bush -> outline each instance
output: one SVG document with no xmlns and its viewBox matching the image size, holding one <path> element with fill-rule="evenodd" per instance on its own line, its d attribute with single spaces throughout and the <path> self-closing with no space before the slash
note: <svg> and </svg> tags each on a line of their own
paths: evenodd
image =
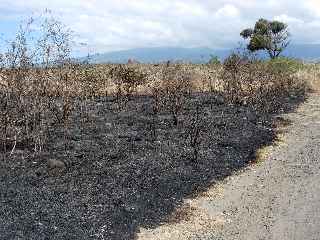
<svg viewBox="0 0 320 240">
<path fill-rule="evenodd" d="M 58 21 L 47 16 L 40 23 L 36 33 L 32 34 L 30 30 L 34 28 L 32 19 L 25 25 L 21 26 L 14 39 L 9 44 L 2 55 L 0 63 L 1 67 L 0 104 L 0 122 L 2 123 L 0 127 L 0 151 L 5 153 L 9 150 L 13 153 L 16 147 L 23 148 L 33 148 L 35 152 L 40 152 L 46 144 L 49 126 L 53 123 L 53 115 L 64 120 L 64 126 L 66 131 L 68 119 L 71 113 L 72 107 L 70 92 L 70 74 L 73 70 L 70 64 L 70 51 L 71 33 Z"/>
<path fill-rule="evenodd" d="M 191 74 L 188 70 L 184 69 L 182 65 L 173 65 L 168 67 L 164 67 L 162 74 L 162 80 L 159 86 L 156 90 L 158 92 L 157 96 L 158 96 L 161 109 L 168 111 L 172 114 L 173 121 L 174 125 L 178 125 L 178 117 L 179 113 L 182 109 L 188 96 L 191 94 L 193 87 Z"/>
<path fill-rule="evenodd" d="M 123 94 L 127 97 L 129 98 L 132 94 L 136 92 L 138 86 L 145 84 L 147 80 L 147 76 L 143 73 L 137 69 L 128 65 L 123 65 L 121 64 L 112 69 L 111 70 L 111 74 L 113 81 L 117 87 L 117 93 L 122 95 Z"/>
<path fill-rule="evenodd" d="M 208 63 L 210 65 L 220 65 L 221 63 L 218 57 L 213 55 L 210 55 L 210 59 Z"/>
<path fill-rule="evenodd" d="M 269 61 L 249 60 L 237 54 L 234 54 L 226 59 L 222 76 L 224 85 L 223 91 L 225 98 L 229 103 L 250 105 L 259 111 L 266 112 L 272 112 L 281 108 L 284 99 L 293 96 L 299 96 L 304 94 L 306 90 L 306 86 L 305 82 L 298 79 L 294 73 L 299 66 L 297 62 L 286 59 L 277 59 Z"/>
<path fill-rule="evenodd" d="M 298 72 L 300 70 L 304 68 L 303 62 L 300 60 L 292 58 L 283 57 L 279 57 L 279 58 L 269 60 L 267 63 L 272 70 L 274 72 L 279 74 L 283 73 L 294 74 Z"/>
</svg>

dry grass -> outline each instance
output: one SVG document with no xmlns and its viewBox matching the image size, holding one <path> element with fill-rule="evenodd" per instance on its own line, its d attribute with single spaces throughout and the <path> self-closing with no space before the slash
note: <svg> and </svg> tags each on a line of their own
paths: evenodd
<svg viewBox="0 0 320 240">
<path fill-rule="evenodd" d="M 301 81 L 306 81 L 309 85 L 311 89 L 312 90 L 318 92 L 320 91 L 320 65 L 319 63 L 317 64 L 309 64 L 305 65 L 305 68 L 304 68 L 297 73 L 298 79 L 303 80 Z"/>
<path fill-rule="evenodd" d="M 280 60 L 279 62 L 267 61 L 253 61 L 242 57 L 238 55 L 231 55 L 224 63 L 223 75 L 222 75 L 224 87 L 223 91 L 227 100 L 233 104 L 238 104 L 249 105 L 261 112 L 272 112 L 277 111 L 282 108 L 283 102 L 288 97 L 296 98 L 305 95 L 307 88 L 306 80 L 298 77 L 295 73 L 297 67 L 292 68 L 291 64 L 296 64 L 290 60 L 284 64 Z"/>
</svg>

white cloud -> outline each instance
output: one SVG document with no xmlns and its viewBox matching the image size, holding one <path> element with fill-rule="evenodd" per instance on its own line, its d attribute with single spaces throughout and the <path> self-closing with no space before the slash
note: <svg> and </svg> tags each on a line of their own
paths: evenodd
<svg viewBox="0 0 320 240">
<path fill-rule="evenodd" d="M 318 0 L 306 0 L 305 3 L 308 10 L 313 14 L 318 17 L 320 17 L 320 1 Z"/>
<path fill-rule="evenodd" d="M 275 20 L 284 22 L 288 24 L 304 24 L 304 21 L 300 19 L 293 17 L 288 16 L 285 14 L 281 14 L 283 15 L 275 16 L 274 19 Z"/>
<path fill-rule="evenodd" d="M 220 18 L 233 18 L 239 16 L 240 13 L 238 9 L 234 6 L 230 4 L 228 4 L 224 6 L 217 11 L 215 15 Z"/>
<path fill-rule="evenodd" d="M 89 44 L 88 48 L 92 51 L 100 52 L 139 47 L 172 46 L 194 47 L 198 46 L 219 47 L 229 47 L 236 44 L 240 39 L 239 32 L 244 28 L 253 26 L 256 20 L 261 17 L 283 21 L 289 24 L 293 42 L 320 42 L 320 0 L 264 0 L 179 0 L 120 0 L 56 0 L 52 1 L 44 0 L 0 0 L 0 19 L 12 20 L 21 19 L 33 13 L 39 13 L 46 8 L 50 9 L 66 23 L 76 34 L 76 39 Z"/>
</svg>

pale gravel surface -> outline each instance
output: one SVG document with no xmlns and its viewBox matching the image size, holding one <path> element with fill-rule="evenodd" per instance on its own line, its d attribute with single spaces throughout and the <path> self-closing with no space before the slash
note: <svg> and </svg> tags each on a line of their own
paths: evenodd
<svg viewBox="0 0 320 240">
<path fill-rule="evenodd" d="M 228 178 L 221 185 L 213 187 L 205 194 L 196 199 L 188 200 L 186 204 L 193 213 L 193 218 L 176 224 L 163 226 L 153 230 L 141 229 L 139 236 L 141 240 L 152 239 L 166 239 L 237 240 L 320 240 L 320 234 L 320 104 L 320 95 L 314 93 L 297 111 L 283 116 L 292 121 L 292 125 L 285 128 L 285 133 L 282 138 L 284 142 L 268 147 L 268 154 L 264 161 L 248 168 L 243 172 Z"/>
</svg>

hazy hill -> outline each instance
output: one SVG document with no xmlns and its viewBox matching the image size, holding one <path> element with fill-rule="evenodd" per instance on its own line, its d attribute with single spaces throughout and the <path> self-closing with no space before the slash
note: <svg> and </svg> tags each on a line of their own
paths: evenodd
<svg viewBox="0 0 320 240">
<path fill-rule="evenodd" d="M 220 50 L 216 50 L 208 48 L 188 48 L 166 47 L 160 47 L 158 48 L 141 48 L 119 51 L 97 54 L 90 56 L 90 63 L 126 63 L 129 59 L 136 60 L 143 63 L 153 63 L 167 61 L 181 61 L 197 63 L 208 62 L 211 56 L 212 55 L 217 56 L 221 59 L 223 59 L 233 51 L 230 49 Z M 320 44 L 315 45 L 290 45 L 283 54 L 286 56 L 308 60 L 320 60 Z M 84 58 L 80 59 L 84 61 Z"/>
<path fill-rule="evenodd" d="M 230 50 L 215 50 L 208 48 L 187 48 L 165 47 L 161 47 L 157 48 L 141 48 L 119 51 L 97 54 L 90 56 L 90 63 L 110 63 L 108 62 L 116 63 L 126 63 L 130 59 L 136 60 L 140 62 L 147 63 L 152 63 L 168 61 L 184 61 L 196 63 L 206 62 L 210 59 L 211 55 L 215 55 L 220 57 L 218 58 L 225 58 L 230 52 Z"/>
<path fill-rule="evenodd" d="M 320 44 L 305 44 L 303 45 L 289 45 L 287 49 L 286 49 L 284 53 L 286 56 L 298 58 L 306 60 L 315 60 L 320 61 Z"/>
</svg>

